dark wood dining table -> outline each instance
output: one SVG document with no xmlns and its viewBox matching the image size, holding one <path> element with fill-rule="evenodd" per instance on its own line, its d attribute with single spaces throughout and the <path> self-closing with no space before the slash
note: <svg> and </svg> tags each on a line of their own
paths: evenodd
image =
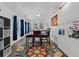
<svg viewBox="0 0 79 59">
<path fill-rule="evenodd" d="M 26 34 L 26 45 L 27 43 L 27 39 L 31 38 L 33 38 L 33 31 L 32 31 Z M 45 31 L 41 31 L 41 38 L 45 38 L 49 36 L 48 35 Z M 50 37 L 49 39 L 49 45 L 50 43 Z M 40 41 L 40 42 L 42 46 L 42 41 Z M 33 41 L 32 44 L 34 45 Z M 40 37 L 39 36 L 39 38 L 40 38 Z M 32 39 L 32 40 L 33 40 L 34 39 Z"/>
</svg>

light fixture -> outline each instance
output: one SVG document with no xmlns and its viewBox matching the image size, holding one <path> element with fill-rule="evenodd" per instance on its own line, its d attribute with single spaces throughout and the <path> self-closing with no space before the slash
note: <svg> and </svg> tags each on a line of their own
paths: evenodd
<svg viewBox="0 0 79 59">
<path fill-rule="evenodd" d="M 40 16 L 38 13 L 36 16 Z"/>
<path fill-rule="evenodd" d="M 37 10 L 37 15 L 35 16 L 41 16 L 41 14 L 39 10 Z"/>
</svg>

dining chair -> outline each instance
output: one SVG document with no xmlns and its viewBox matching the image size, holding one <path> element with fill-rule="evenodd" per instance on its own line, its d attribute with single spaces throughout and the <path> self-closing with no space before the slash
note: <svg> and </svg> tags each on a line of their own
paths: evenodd
<svg viewBox="0 0 79 59">
<path fill-rule="evenodd" d="M 50 28 L 49 28 L 45 31 L 46 33 L 46 35 L 41 35 L 42 44 L 43 43 L 49 43 L 50 45 Z"/>
<path fill-rule="evenodd" d="M 34 47 L 35 39 L 35 38 L 39 38 L 40 40 L 40 46 L 42 44 L 41 37 L 41 31 L 33 31 L 33 45 Z"/>
<path fill-rule="evenodd" d="M 31 43 L 33 42 L 29 42 L 33 40 L 31 39 L 33 36 L 31 33 L 27 35 L 26 36 L 26 45 L 30 44 Z"/>
</svg>

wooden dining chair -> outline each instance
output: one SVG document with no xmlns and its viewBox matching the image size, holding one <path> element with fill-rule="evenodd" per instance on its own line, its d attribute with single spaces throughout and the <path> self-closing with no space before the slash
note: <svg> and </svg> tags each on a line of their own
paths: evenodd
<svg viewBox="0 0 79 59">
<path fill-rule="evenodd" d="M 33 45 L 34 47 L 35 38 L 39 38 L 40 40 L 40 44 L 42 44 L 41 37 L 41 31 L 33 31 Z"/>
<path fill-rule="evenodd" d="M 45 31 L 47 35 L 41 35 L 42 43 L 49 43 L 50 45 L 50 28 L 49 28 Z"/>
<path fill-rule="evenodd" d="M 31 37 L 32 39 L 33 35 L 32 34 L 28 34 L 27 36 L 26 34 L 26 45 L 30 44 L 28 43 L 33 43 L 29 41 L 32 41 Z"/>
</svg>

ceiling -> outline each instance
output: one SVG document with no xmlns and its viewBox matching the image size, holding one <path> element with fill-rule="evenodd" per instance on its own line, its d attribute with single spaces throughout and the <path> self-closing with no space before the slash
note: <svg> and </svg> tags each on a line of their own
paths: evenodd
<svg viewBox="0 0 79 59">
<path fill-rule="evenodd" d="M 64 2 L 3 2 L 4 5 L 9 8 L 9 9 L 17 14 L 22 15 L 29 18 L 34 18 L 39 14 L 41 15 L 39 16 L 46 17 L 44 18 L 52 16 L 54 11 L 59 7 L 59 5 L 63 3 Z"/>
</svg>

